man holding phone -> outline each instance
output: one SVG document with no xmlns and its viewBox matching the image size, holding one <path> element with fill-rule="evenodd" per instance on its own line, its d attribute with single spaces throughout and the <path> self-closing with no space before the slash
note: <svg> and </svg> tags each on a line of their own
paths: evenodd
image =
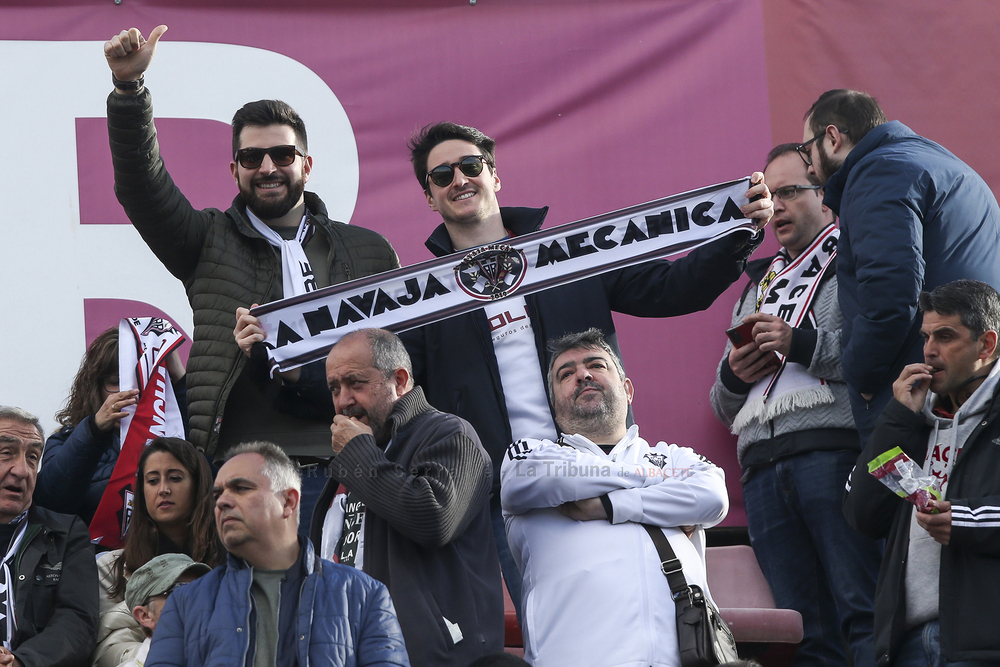
<svg viewBox="0 0 1000 667">
<path fill-rule="evenodd" d="M 782 144 L 770 151 L 764 172 L 775 205 L 771 226 L 782 249 L 772 258 L 750 261 L 746 273 L 751 279 L 734 310 L 729 339 L 709 398 L 717 417 L 739 436 L 737 447 L 750 540 L 779 607 L 795 609 L 802 614 L 804 635 L 793 664 L 847 665 L 844 643 L 849 645 L 855 666 L 873 666 L 873 598 L 881 558 L 876 544 L 849 528 L 840 510 L 844 486 L 861 448 L 840 366 L 841 313 L 838 302 L 835 261 L 838 233 L 832 212 L 822 205 L 822 189 L 810 184 L 795 144 Z"/>
</svg>

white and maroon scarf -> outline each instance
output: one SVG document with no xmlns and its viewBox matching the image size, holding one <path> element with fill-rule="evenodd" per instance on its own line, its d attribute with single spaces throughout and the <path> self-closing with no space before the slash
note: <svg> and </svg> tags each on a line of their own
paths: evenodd
<svg viewBox="0 0 1000 667">
<path fill-rule="evenodd" d="M 815 328 L 816 323 L 812 310 L 812 305 L 825 271 L 835 257 L 839 231 L 831 222 L 795 260 L 791 260 L 785 250 L 781 249 L 775 257 L 757 288 L 756 311 L 779 317 L 793 328 L 801 326 L 808 318 Z M 825 380 L 810 375 L 804 365 L 789 362 L 779 353 L 781 363 L 775 372 L 758 380 L 751 389 L 744 405 L 734 420 L 731 430 L 736 435 L 752 422 L 765 422 L 790 411 L 833 402 L 834 396 Z"/>
<path fill-rule="evenodd" d="M 125 318 L 119 323 L 119 385 L 121 391 L 136 389 L 140 391 L 137 404 L 123 408 L 128 414 L 120 422 L 120 450 L 116 465 L 90 525 L 90 534 L 93 542 L 112 548 L 120 548 L 131 517 L 135 475 L 139 458 L 145 445 L 155 437 L 184 437 L 184 425 L 165 365 L 166 356 L 186 339 L 168 321 L 161 318 Z"/>
</svg>

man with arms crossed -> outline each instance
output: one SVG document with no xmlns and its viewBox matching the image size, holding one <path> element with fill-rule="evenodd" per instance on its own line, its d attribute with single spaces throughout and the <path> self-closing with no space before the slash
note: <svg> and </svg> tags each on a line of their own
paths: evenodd
<svg viewBox="0 0 1000 667">
<path fill-rule="evenodd" d="M 501 498 L 511 550 L 523 576 L 522 623 L 527 660 L 536 667 L 647 665 L 680 665 L 674 602 L 657 550 L 641 523 L 662 529 L 682 566 L 686 581 L 707 591 L 704 558 L 704 527 L 719 523 L 729 510 L 723 471 L 690 449 L 660 442 L 652 446 L 638 435 L 638 426 L 627 426 L 627 414 L 634 392 L 617 355 L 596 328 L 554 340 L 548 382 L 555 418 L 563 435 L 557 441 L 526 439 L 511 444 L 501 465 Z"/>
<path fill-rule="evenodd" d="M 993 287 L 974 280 L 959 280 L 920 294 L 924 362 L 906 365 L 893 385 L 893 393 L 853 471 L 844 508 L 850 524 L 873 539 L 886 539 L 885 552 L 875 600 L 875 655 L 879 665 L 899 667 L 983 667 L 1000 663 L 1000 635 L 997 631 L 995 604 L 1000 595 L 1000 525 L 997 521 L 1000 500 L 1000 367 L 997 363 L 1000 326 L 1000 296 Z M 943 499 L 919 509 L 894 493 L 868 472 L 868 463 L 897 446 L 932 478 Z"/>
</svg>

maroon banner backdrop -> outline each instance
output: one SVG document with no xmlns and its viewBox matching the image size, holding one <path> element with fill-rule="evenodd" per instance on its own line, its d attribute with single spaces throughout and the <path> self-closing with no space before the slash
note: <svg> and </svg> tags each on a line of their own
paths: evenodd
<svg viewBox="0 0 1000 667">
<path fill-rule="evenodd" d="M 391 240 L 404 265 L 431 258 L 422 242 L 440 221 L 427 205 L 409 164 L 406 140 L 415 129 L 445 119 L 478 127 L 496 139 L 501 205 L 550 206 L 548 227 L 745 175 L 759 168 L 773 143 L 801 140 L 802 115 L 818 94 L 831 87 L 861 87 L 881 98 L 888 113 L 966 158 L 998 189 L 1000 167 L 987 159 L 995 142 L 989 121 L 998 116 L 995 46 L 1000 10 L 985 0 L 957 0 L 946 7 L 928 0 L 895 0 L 872 6 L 847 0 L 620 0 L 615 2 L 556 0 L 298 1 L 266 2 L 91 0 L 22 3 L 0 0 L 0 84 L 11 102 L 1 111 L 7 129 L 0 173 L 8 185 L 5 228 L 13 255 L 0 269 L 6 305 L 25 322 L 62 314 L 61 330 L 50 335 L 8 327 L 0 336 L 4 349 L 24 351 L 0 360 L 0 397 L 50 418 L 64 398 L 87 340 L 121 316 L 165 315 L 189 332 L 191 317 L 179 283 L 158 266 L 126 221 L 114 196 L 102 101 L 112 89 L 100 46 L 115 33 L 134 25 L 146 33 L 162 22 L 170 27 L 147 76 L 167 168 L 195 206 L 227 208 L 236 191 L 227 167 L 231 159 L 228 117 L 246 100 L 280 96 L 301 111 L 310 130 L 315 166 L 312 188 L 345 220 L 377 230 Z M 705 312 L 668 321 L 616 317 L 627 369 L 636 386 L 635 415 L 646 437 L 691 446 L 725 467 L 733 505 L 726 525 L 745 525 L 733 437 L 714 418 L 706 400 L 740 283 Z M 114 271 L 121 254 L 148 259 L 156 277 L 139 285 Z M 78 332 L 75 348 L 62 343 Z"/>
</svg>

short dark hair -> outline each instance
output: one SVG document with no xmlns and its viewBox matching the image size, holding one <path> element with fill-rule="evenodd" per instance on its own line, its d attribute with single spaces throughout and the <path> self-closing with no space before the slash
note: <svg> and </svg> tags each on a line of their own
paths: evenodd
<svg viewBox="0 0 1000 667">
<path fill-rule="evenodd" d="M 240 136 L 243 129 L 248 126 L 255 127 L 266 127 L 272 125 L 287 125 L 293 129 L 299 147 L 304 153 L 308 153 L 308 146 L 306 130 L 304 122 L 295 110 L 285 102 L 278 100 L 259 100 L 253 102 L 249 102 L 236 112 L 232 121 L 233 138 L 232 143 L 232 151 L 234 156 L 241 147 L 240 142 Z"/>
<path fill-rule="evenodd" d="M 440 122 L 427 125 L 422 128 L 411 137 L 408 143 L 415 175 L 422 188 L 426 191 L 428 166 L 427 161 L 430 152 L 436 145 L 449 140 L 459 140 L 466 141 L 476 146 L 480 150 L 491 170 L 496 171 L 495 158 L 496 142 L 491 138 L 476 128 L 449 122 Z"/>
<path fill-rule="evenodd" d="M 607 353 L 611 358 L 618 372 L 620 379 L 624 380 L 626 376 L 622 361 L 619 355 L 606 340 L 602 331 L 595 326 L 582 332 L 570 333 L 549 341 L 548 348 L 551 355 L 546 378 L 550 403 L 554 394 L 553 375 L 553 367 L 558 357 L 569 350 L 578 349 L 599 349 Z"/>
<path fill-rule="evenodd" d="M 834 125 L 842 132 L 847 132 L 850 143 L 856 146 L 867 133 L 879 125 L 888 122 L 876 99 L 867 93 L 848 89 L 835 89 L 824 92 L 811 107 L 804 117 L 809 119 L 810 130 L 814 135 L 821 133 L 828 125 Z"/>
<path fill-rule="evenodd" d="M 765 170 L 772 161 L 781 156 L 788 153 L 793 153 L 798 154 L 797 150 L 798 144 L 796 143 L 784 143 L 776 146 L 768 153 L 764 167 Z"/>
<path fill-rule="evenodd" d="M 984 333 L 991 330 L 1000 333 L 1000 294 L 992 287 L 984 282 L 968 279 L 961 279 L 940 286 L 929 292 L 921 292 L 919 299 L 919 306 L 922 312 L 930 311 L 945 315 L 958 315 L 962 325 L 969 329 L 973 339 L 977 339 Z"/>
</svg>

